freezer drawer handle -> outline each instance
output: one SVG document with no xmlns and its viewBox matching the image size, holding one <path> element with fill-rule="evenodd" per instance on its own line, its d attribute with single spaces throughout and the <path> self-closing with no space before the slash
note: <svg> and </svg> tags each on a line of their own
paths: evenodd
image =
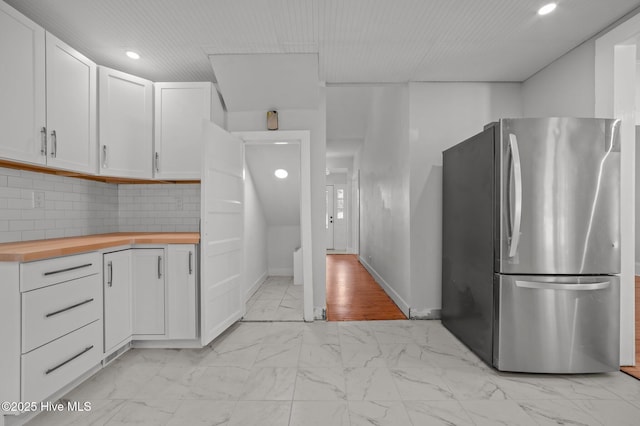
<svg viewBox="0 0 640 426">
<path fill-rule="evenodd" d="M 79 303 L 73 305 L 45 315 L 46 318 L 48 318 L 62 313 L 81 306 L 94 301 L 94 298 L 91 298 Z"/>
<path fill-rule="evenodd" d="M 517 140 L 515 133 L 509 135 L 510 141 L 510 147 L 513 158 L 513 165 L 515 185 L 514 191 L 515 201 L 514 210 L 515 208 L 514 217 L 514 222 L 512 234 L 509 251 L 509 257 L 512 258 L 516 255 L 519 243 L 521 229 L 522 203 L 522 183 L 521 164 Z"/>
<path fill-rule="evenodd" d="M 87 347 L 82 351 L 70 358 L 54 367 L 49 369 L 45 371 L 46 376 L 47 375 L 53 372 L 86 353 L 92 349 L 93 349 L 94 345 L 90 345 L 92 346 Z"/>
<path fill-rule="evenodd" d="M 598 290 L 605 289 L 610 287 L 610 282 L 580 283 L 554 283 L 542 282 L 524 281 L 516 280 L 515 284 L 518 287 L 525 288 L 538 289 L 561 290 Z"/>
<path fill-rule="evenodd" d="M 54 271 L 46 272 L 42 275 L 46 276 L 67 272 L 92 266 L 92 262 L 87 264 L 83 264 L 83 265 L 76 266 Z"/>
</svg>

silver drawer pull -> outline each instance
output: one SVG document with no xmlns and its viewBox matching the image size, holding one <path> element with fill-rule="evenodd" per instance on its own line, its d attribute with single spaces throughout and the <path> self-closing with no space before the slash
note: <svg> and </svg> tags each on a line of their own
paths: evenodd
<svg viewBox="0 0 640 426">
<path fill-rule="evenodd" d="M 192 275 L 193 271 L 193 252 L 191 251 L 189 251 L 188 268 L 189 266 L 189 275 Z"/>
<path fill-rule="evenodd" d="M 89 264 L 85 264 L 81 265 L 54 271 L 46 272 L 42 275 L 47 276 L 62 273 L 84 268 L 92 266 L 92 263 L 87 263 Z"/>
<path fill-rule="evenodd" d="M 515 282 L 517 287 L 535 289 L 562 290 L 573 290 L 577 291 L 588 290 L 602 290 L 610 287 L 610 282 L 578 283 L 552 283 L 544 282 L 522 281 L 518 280 Z"/>
<path fill-rule="evenodd" d="M 47 314 L 44 316 L 47 318 L 51 317 L 70 310 L 80 306 L 84 305 L 93 301 L 94 301 L 94 298 L 92 298 L 73 305 L 63 309 Z"/>
<path fill-rule="evenodd" d="M 45 371 L 46 376 L 47 375 L 53 372 L 86 353 L 92 349 L 93 349 L 94 345 L 85 348 L 84 350 L 56 366 Z"/>
</svg>

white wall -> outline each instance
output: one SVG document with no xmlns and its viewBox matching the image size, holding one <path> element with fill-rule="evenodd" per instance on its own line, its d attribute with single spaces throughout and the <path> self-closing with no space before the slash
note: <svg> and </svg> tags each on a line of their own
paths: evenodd
<svg viewBox="0 0 640 426">
<path fill-rule="evenodd" d="M 410 164 L 410 212 L 411 294 L 410 305 L 413 316 L 421 317 L 438 316 L 441 302 L 442 186 L 442 151 L 483 130 L 483 125 L 501 118 L 522 116 L 521 87 L 520 83 L 411 83 L 409 87 Z"/>
<path fill-rule="evenodd" d="M 245 176 L 244 199 L 245 214 L 244 219 L 244 264 L 245 286 L 244 293 L 248 299 L 268 275 L 267 249 L 267 225 L 262 205 L 256 191 L 252 176 L 245 163 Z"/>
<path fill-rule="evenodd" d="M 279 130 L 309 130 L 311 135 L 310 147 L 311 165 L 311 200 L 312 222 L 312 264 L 314 308 L 320 309 L 326 307 L 325 270 L 325 241 L 324 237 L 325 189 L 326 127 L 326 115 L 325 92 L 321 89 L 321 102 L 317 110 L 279 110 Z M 254 111 L 252 112 L 243 112 L 227 113 L 227 125 L 229 131 L 266 131 L 266 111 Z"/>
<path fill-rule="evenodd" d="M 267 234 L 268 272 L 269 276 L 293 276 L 293 253 L 301 244 L 301 237 L 300 226 L 268 226 Z"/>
<path fill-rule="evenodd" d="M 635 195 L 636 193 L 635 202 L 635 227 L 636 231 L 635 236 L 635 274 L 640 275 L 640 201 L 640 172 L 638 172 L 638 164 L 640 164 L 640 149 L 637 144 L 640 142 L 640 126 L 636 126 L 636 150 L 635 161 L 636 165 L 635 182 Z"/>
<path fill-rule="evenodd" d="M 640 275 L 640 193 L 640 174 L 638 171 L 638 164 L 640 164 L 640 149 L 637 147 L 640 142 L 640 112 L 640 86 L 640 61 L 636 65 L 636 90 L 635 94 L 636 116 L 636 151 L 635 162 L 636 166 L 635 181 L 635 227 L 636 231 L 635 236 L 635 271 L 636 275 Z"/>
<path fill-rule="evenodd" d="M 590 40 L 577 47 L 549 65 L 528 79 L 523 84 L 523 114 L 527 117 L 567 116 L 572 117 L 593 117 L 595 109 L 595 40 Z"/>
<path fill-rule="evenodd" d="M 360 253 L 361 260 L 400 308 L 407 313 L 410 297 L 409 202 L 409 122 L 409 91 L 407 85 L 386 85 L 373 88 L 364 145 L 354 161 L 354 169 L 360 169 L 361 182 Z"/>
</svg>

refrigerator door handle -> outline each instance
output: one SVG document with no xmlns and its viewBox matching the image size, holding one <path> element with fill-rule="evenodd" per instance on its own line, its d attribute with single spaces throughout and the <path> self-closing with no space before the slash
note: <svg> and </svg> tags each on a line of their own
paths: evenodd
<svg viewBox="0 0 640 426">
<path fill-rule="evenodd" d="M 517 140 L 516 135 L 511 133 L 509 136 L 509 144 L 513 159 L 514 183 L 515 183 L 514 192 L 514 216 L 513 229 L 510 244 L 508 257 L 512 258 L 516 255 L 518 246 L 519 245 L 521 224 L 522 208 L 522 181 L 521 164 Z"/>
<path fill-rule="evenodd" d="M 542 282 L 526 281 L 516 280 L 515 283 L 517 287 L 524 288 L 538 289 L 561 290 L 602 290 L 610 287 L 611 283 L 608 281 L 604 282 L 584 283 L 556 283 Z"/>
</svg>

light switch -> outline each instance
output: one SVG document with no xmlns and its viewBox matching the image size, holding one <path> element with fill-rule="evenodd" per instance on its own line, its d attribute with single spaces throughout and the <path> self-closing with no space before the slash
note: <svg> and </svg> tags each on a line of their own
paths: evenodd
<svg viewBox="0 0 640 426">
<path fill-rule="evenodd" d="M 45 206 L 45 193 L 42 191 L 34 191 L 33 194 L 33 208 L 39 209 L 43 209 Z"/>
</svg>

